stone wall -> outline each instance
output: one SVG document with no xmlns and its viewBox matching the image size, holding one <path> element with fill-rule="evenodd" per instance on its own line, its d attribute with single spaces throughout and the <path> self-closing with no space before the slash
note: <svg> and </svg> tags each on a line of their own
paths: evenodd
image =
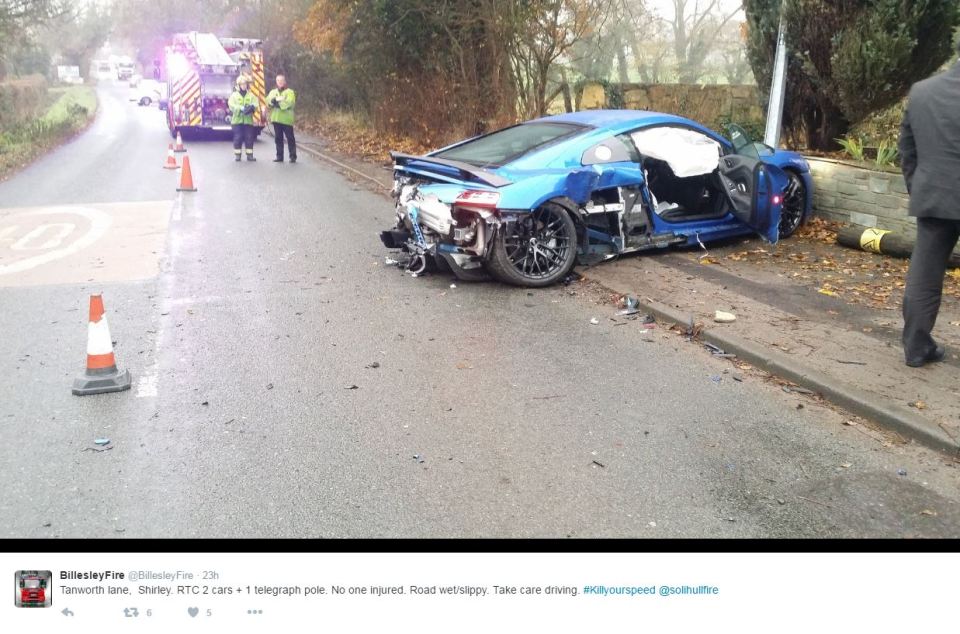
<svg viewBox="0 0 960 634">
<path fill-rule="evenodd" d="M 739 122 L 761 121 L 764 117 L 756 85 L 634 84 L 616 84 L 614 88 L 623 93 L 624 107 L 629 109 L 648 110 L 675 114 L 692 119 L 708 126 L 714 126 L 722 118 Z M 583 87 L 580 109 L 592 109 L 609 107 L 608 97 L 602 85 L 589 83 Z"/>
<path fill-rule="evenodd" d="M 873 169 L 865 165 L 813 157 L 806 157 L 814 180 L 814 214 L 822 217 L 865 227 L 876 227 L 890 230 L 912 237 L 916 234 L 915 220 L 908 215 L 909 201 L 904 180 L 900 171 Z"/>
</svg>

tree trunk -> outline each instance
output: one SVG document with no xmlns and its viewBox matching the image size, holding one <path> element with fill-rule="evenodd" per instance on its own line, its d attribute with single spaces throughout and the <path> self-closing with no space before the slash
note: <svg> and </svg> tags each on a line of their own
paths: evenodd
<svg viewBox="0 0 960 634">
<path fill-rule="evenodd" d="M 573 106 L 571 93 L 565 69 L 561 67 L 560 70 L 561 80 L 561 84 L 560 88 L 563 96 L 565 112 L 569 113 L 574 111 Z"/>
<path fill-rule="evenodd" d="M 803 115 L 808 149 L 824 151 L 835 151 L 841 147 L 836 140 L 846 134 L 851 126 L 840 110 L 831 104 L 827 103 L 807 110 Z"/>
<path fill-rule="evenodd" d="M 620 84 L 625 84 L 629 83 L 628 69 L 625 52 L 623 45 L 619 45 L 617 51 L 617 56 L 618 76 Z"/>
</svg>

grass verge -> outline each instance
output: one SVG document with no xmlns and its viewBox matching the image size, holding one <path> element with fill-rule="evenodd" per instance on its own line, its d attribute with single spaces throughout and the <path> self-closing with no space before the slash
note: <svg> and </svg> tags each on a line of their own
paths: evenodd
<svg viewBox="0 0 960 634">
<path fill-rule="evenodd" d="M 4 180 L 18 170 L 28 165 L 38 157 L 69 139 L 82 130 L 92 121 L 96 113 L 97 103 L 96 93 L 92 86 L 79 85 L 75 86 L 51 88 L 48 93 L 51 104 L 43 116 L 31 121 L 25 121 L 9 129 L 0 131 L 0 180 Z"/>
</svg>

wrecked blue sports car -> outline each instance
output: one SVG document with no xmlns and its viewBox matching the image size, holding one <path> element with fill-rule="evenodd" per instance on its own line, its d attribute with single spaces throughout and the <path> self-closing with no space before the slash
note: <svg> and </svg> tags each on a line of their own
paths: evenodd
<svg viewBox="0 0 960 634">
<path fill-rule="evenodd" d="M 393 152 L 395 182 L 393 191 L 398 219 L 396 227 L 380 234 L 385 247 L 408 252 L 407 270 L 416 275 L 435 267 L 450 268 L 460 279 L 479 279 L 487 273 L 506 283 L 530 287 L 548 286 L 563 279 L 577 262 L 591 264 L 627 253 L 676 245 L 688 245 L 755 232 L 772 243 L 795 232 L 811 208 L 812 184 L 807 163 L 800 155 L 755 143 L 739 128 L 731 125 L 729 140 L 691 120 L 667 114 L 628 110 L 592 110 L 537 119 L 454 144 L 420 157 Z"/>
</svg>

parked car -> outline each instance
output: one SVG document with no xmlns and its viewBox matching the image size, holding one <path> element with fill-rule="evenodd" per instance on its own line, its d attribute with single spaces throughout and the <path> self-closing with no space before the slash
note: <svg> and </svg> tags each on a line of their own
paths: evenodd
<svg viewBox="0 0 960 634">
<path fill-rule="evenodd" d="M 135 101 L 141 106 L 149 106 L 154 103 L 159 104 L 165 99 L 166 93 L 166 84 L 150 79 L 141 78 L 133 88 L 134 94 L 130 101 Z"/>
<path fill-rule="evenodd" d="M 562 280 L 577 262 L 587 264 L 642 250 L 679 246 L 756 233 L 771 243 L 793 234 L 811 211 L 813 185 L 807 162 L 800 155 L 755 143 L 739 126 L 731 126 L 729 139 L 691 120 L 669 114 L 630 110 L 592 110 L 541 118 L 453 144 L 419 157 L 393 152 L 397 225 L 380 235 L 385 247 L 409 252 L 408 270 L 418 274 L 434 267 L 449 268 L 461 279 L 475 279 L 487 272 L 502 282 L 529 287 L 547 286 Z"/>
</svg>

